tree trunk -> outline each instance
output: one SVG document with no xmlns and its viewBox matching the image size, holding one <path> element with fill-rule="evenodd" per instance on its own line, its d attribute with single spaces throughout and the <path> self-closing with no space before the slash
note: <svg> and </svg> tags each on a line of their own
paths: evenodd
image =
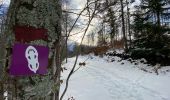
<svg viewBox="0 0 170 100">
<path fill-rule="evenodd" d="M 68 27 L 67 23 L 68 25 L 67 20 L 68 15 L 66 11 L 66 29 L 65 27 L 66 33 L 66 62 L 67 64 L 68 56 L 68 35 L 67 28 Z"/>
<path fill-rule="evenodd" d="M 53 100 L 59 100 L 59 96 L 60 84 L 60 79 L 61 65 L 61 53 L 60 55 L 61 51 L 61 45 L 60 41 L 61 40 L 55 42 L 55 60 L 54 58 L 55 62 L 55 66 L 53 66 L 54 68 L 53 67 L 54 72 L 53 70 L 54 78 L 54 83 L 56 83 L 58 88 L 58 90 L 57 91 L 53 93 Z"/>
<path fill-rule="evenodd" d="M 160 26 L 160 12 L 158 10 L 157 15 L 157 24 L 159 28 Z"/>
<path fill-rule="evenodd" d="M 7 24 L 5 32 L 6 33 L 8 37 L 8 41 L 7 41 L 10 47 L 13 45 L 15 40 L 14 37 L 13 27 L 17 25 L 22 26 L 30 26 L 38 28 L 44 28 L 48 30 L 48 37 L 49 41 L 39 40 L 31 41 L 30 44 L 48 46 L 50 49 L 50 53 L 49 58 L 50 58 L 54 55 L 54 51 L 53 48 L 55 48 L 56 52 L 56 67 L 55 65 L 57 72 L 56 70 L 55 76 L 53 73 L 54 80 L 50 79 L 47 81 L 56 84 L 60 79 L 60 69 L 61 65 L 60 60 L 60 51 L 61 25 L 60 20 L 61 22 L 61 12 L 62 14 L 61 7 L 61 1 L 59 0 L 11 0 L 11 2 L 7 16 L 7 19 L 6 24 Z M 54 100 L 59 100 L 59 89 L 58 89 L 54 91 Z M 45 98 L 43 94 L 39 94 L 35 97 L 34 95 L 30 95 L 30 98 L 34 97 L 36 98 L 35 100 L 42 98 Z M 23 83 L 17 83 L 23 87 L 26 87 L 27 85 Z M 21 78 L 18 80 L 26 80 L 29 78 Z M 47 77 L 45 76 L 40 76 L 42 79 Z M 46 87 L 44 88 L 50 89 L 52 89 L 48 87 Z M 51 70 L 50 75 L 52 75 L 52 71 Z M 40 87 L 40 91 L 43 92 L 43 89 L 42 91 Z M 59 86 L 61 84 L 57 84 L 59 88 Z M 47 95 L 49 93 L 43 93 Z M 33 78 L 34 78 L 34 76 L 30 77 Z M 41 83 L 40 81 L 38 84 Z M 32 87 L 35 88 L 36 90 L 36 87 Z M 49 67 L 52 68 L 52 67 L 53 66 Z M 17 95 L 17 93 L 14 94 Z M 12 90 L 7 90 L 10 91 Z M 47 90 L 50 91 L 52 90 Z M 30 91 L 33 92 L 35 91 Z M 54 42 L 55 40 L 55 44 Z"/>
<path fill-rule="evenodd" d="M 131 49 L 131 37 L 130 24 L 130 15 L 129 8 L 128 1 L 126 0 L 127 10 L 127 17 L 128 21 L 127 19 L 128 23 L 128 31 L 129 35 L 128 33 L 129 37 L 129 45 Z"/>
<path fill-rule="evenodd" d="M 158 10 L 156 14 L 157 18 L 157 25 L 158 27 L 157 32 L 160 38 L 161 32 L 160 34 L 161 30 L 160 32 L 161 27 L 160 22 L 160 12 Z"/>
<path fill-rule="evenodd" d="M 122 29 L 124 42 L 125 47 L 125 51 L 127 51 L 128 47 L 127 45 L 127 41 L 125 31 L 125 27 L 124 14 L 123 7 L 124 9 L 123 5 L 123 1 L 121 0 L 120 0 L 121 6 L 121 10 L 122 16 L 121 14 L 122 22 Z"/>
<path fill-rule="evenodd" d="M 3 88 L 3 84 L 0 80 L 0 100 L 3 100 L 4 89 Z"/>
<path fill-rule="evenodd" d="M 112 27 L 110 35 L 110 40 L 111 44 L 110 42 L 111 46 L 112 47 L 113 47 L 113 43 L 115 35 L 115 21 L 114 17 L 115 19 L 114 13 L 111 7 L 108 8 L 108 9 L 110 20 L 110 26 Z M 106 0 L 106 5 L 109 6 L 109 2 L 110 1 Z"/>
</svg>

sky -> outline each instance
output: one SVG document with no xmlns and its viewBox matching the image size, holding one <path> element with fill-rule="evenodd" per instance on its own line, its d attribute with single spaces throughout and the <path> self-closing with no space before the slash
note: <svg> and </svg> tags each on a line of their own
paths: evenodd
<svg viewBox="0 0 170 100">
<path fill-rule="evenodd" d="M 68 9 L 77 9 L 75 10 L 71 10 L 74 12 L 79 13 L 84 7 L 86 3 L 86 0 L 72 0 L 68 1 L 70 2 L 67 8 Z M 72 41 L 74 41 L 80 43 L 81 42 L 81 38 L 83 37 L 84 32 L 82 32 L 78 34 L 70 37 L 69 39 Z M 87 17 L 81 16 L 78 22 L 79 25 L 84 27 L 83 29 L 85 29 L 84 25 L 81 24 L 87 24 Z M 86 34 L 86 35 L 90 33 L 91 33 L 91 31 L 95 28 L 93 27 L 95 26 L 90 26 Z M 76 28 L 70 33 L 73 34 L 74 34 L 82 30 L 80 29 Z M 98 20 L 94 18 L 92 21 L 92 23 L 93 25 L 97 24 L 98 21 L 96 21 Z M 71 15 L 75 20 L 77 17 L 77 15 L 73 14 Z M 87 40 L 85 37 L 84 42 L 86 45 Z"/>
<path fill-rule="evenodd" d="M 83 9 L 84 5 L 85 7 L 86 1 L 87 0 L 71 0 L 68 2 L 70 2 L 68 10 L 69 9 Z M 83 35 L 83 33 L 81 33 L 79 34 L 71 37 L 68 39 L 75 41 L 76 39 L 76 42 L 80 42 L 81 38 Z M 131 11 L 134 11 L 134 7 L 135 5 L 139 5 L 140 4 L 140 0 L 135 0 L 135 3 L 134 3 L 130 5 Z M 86 34 L 90 34 L 96 27 L 92 26 L 90 26 Z M 99 19 L 94 18 L 92 21 L 92 24 L 95 25 L 96 25 L 100 22 Z M 87 18 L 82 16 L 83 17 L 81 17 L 79 22 L 84 23 Z M 78 29 L 74 29 L 72 32 L 72 34 L 73 34 L 79 31 Z M 84 42 L 85 45 L 87 43 L 87 39 L 85 37 Z M 74 12 L 78 13 L 82 10 L 76 10 Z M 73 18 L 77 18 L 77 15 L 72 15 Z"/>
<path fill-rule="evenodd" d="M 86 0 L 70 0 L 70 8 L 78 9 L 82 9 L 86 3 Z"/>
<path fill-rule="evenodd" d="M 10 0 L 0 0 L 0 4 L 9 5 L 10 4 Z"/>
</svg>

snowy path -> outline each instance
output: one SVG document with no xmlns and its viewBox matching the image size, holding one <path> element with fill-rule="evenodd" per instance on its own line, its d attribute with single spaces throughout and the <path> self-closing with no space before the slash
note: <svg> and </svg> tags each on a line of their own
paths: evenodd
<svg viewBox="0 0 170 100">
<path fill-rule="evenodd" d="M 73 96 L 76 100 L 170 100 L 170 75 L 160 75 L 158 76 L 154 74 L 144 72 L 136 68 L 131 64 L 126 61 L 124 61 L 125 65 L 121 65 L 120 62 L 107 62 L 106 59 L 108 58 L 102 58 L 94 57 L 94 59 L 91 59 L 86 62 L 86 67 L 81 68 L 81 69 L 74 74 L 71 79 L 69 84 L 69 88 L 67 92 L 64 100 L 67 100 L 68 98 Z M 75 58 L 71 58 L 69 63 L 64 65 L 66 66 L 65 67 L 71 66 L 73 63 Z M 86 56 L 84 57 L 80 57 L 79 62 L 83 61 L 88 57 Z M 66 71 L 63 75 L 63 80 L 66 77 L 68 72 Z M 62 85 L 61 89 L 63 89 L 64 85 Z"/>
</svg>

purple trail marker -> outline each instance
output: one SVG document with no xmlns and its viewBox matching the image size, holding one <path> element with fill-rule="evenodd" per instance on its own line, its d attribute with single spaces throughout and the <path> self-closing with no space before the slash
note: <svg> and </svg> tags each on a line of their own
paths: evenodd
<svg viewBox="0 0 170 100">
<path fill-rule="evenodd" d="M 47 73 L 48 59 L 49 50 L 48 47 L 43 46 L 31 45 L 16 43 L 15 45 L 14 43 L 12 54 L 12 59 L 10 69 L 10 75 L 19 76 L 29 76 L 37 74 L 43 75 Z"/>
</svg>

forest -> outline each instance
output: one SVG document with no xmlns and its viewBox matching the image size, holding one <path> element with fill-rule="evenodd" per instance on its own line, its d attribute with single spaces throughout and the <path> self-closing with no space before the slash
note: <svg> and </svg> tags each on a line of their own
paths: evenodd
<svg viewBox="0 0 170 100">
<path fill-rule="evenodd" d="M 96 99 L 99 100 L 170 100 L 170 90 L 169 86 L 170 82 L 170 0 L 0 0 L 0 100 L 92 100 Z"/>
</svg>

